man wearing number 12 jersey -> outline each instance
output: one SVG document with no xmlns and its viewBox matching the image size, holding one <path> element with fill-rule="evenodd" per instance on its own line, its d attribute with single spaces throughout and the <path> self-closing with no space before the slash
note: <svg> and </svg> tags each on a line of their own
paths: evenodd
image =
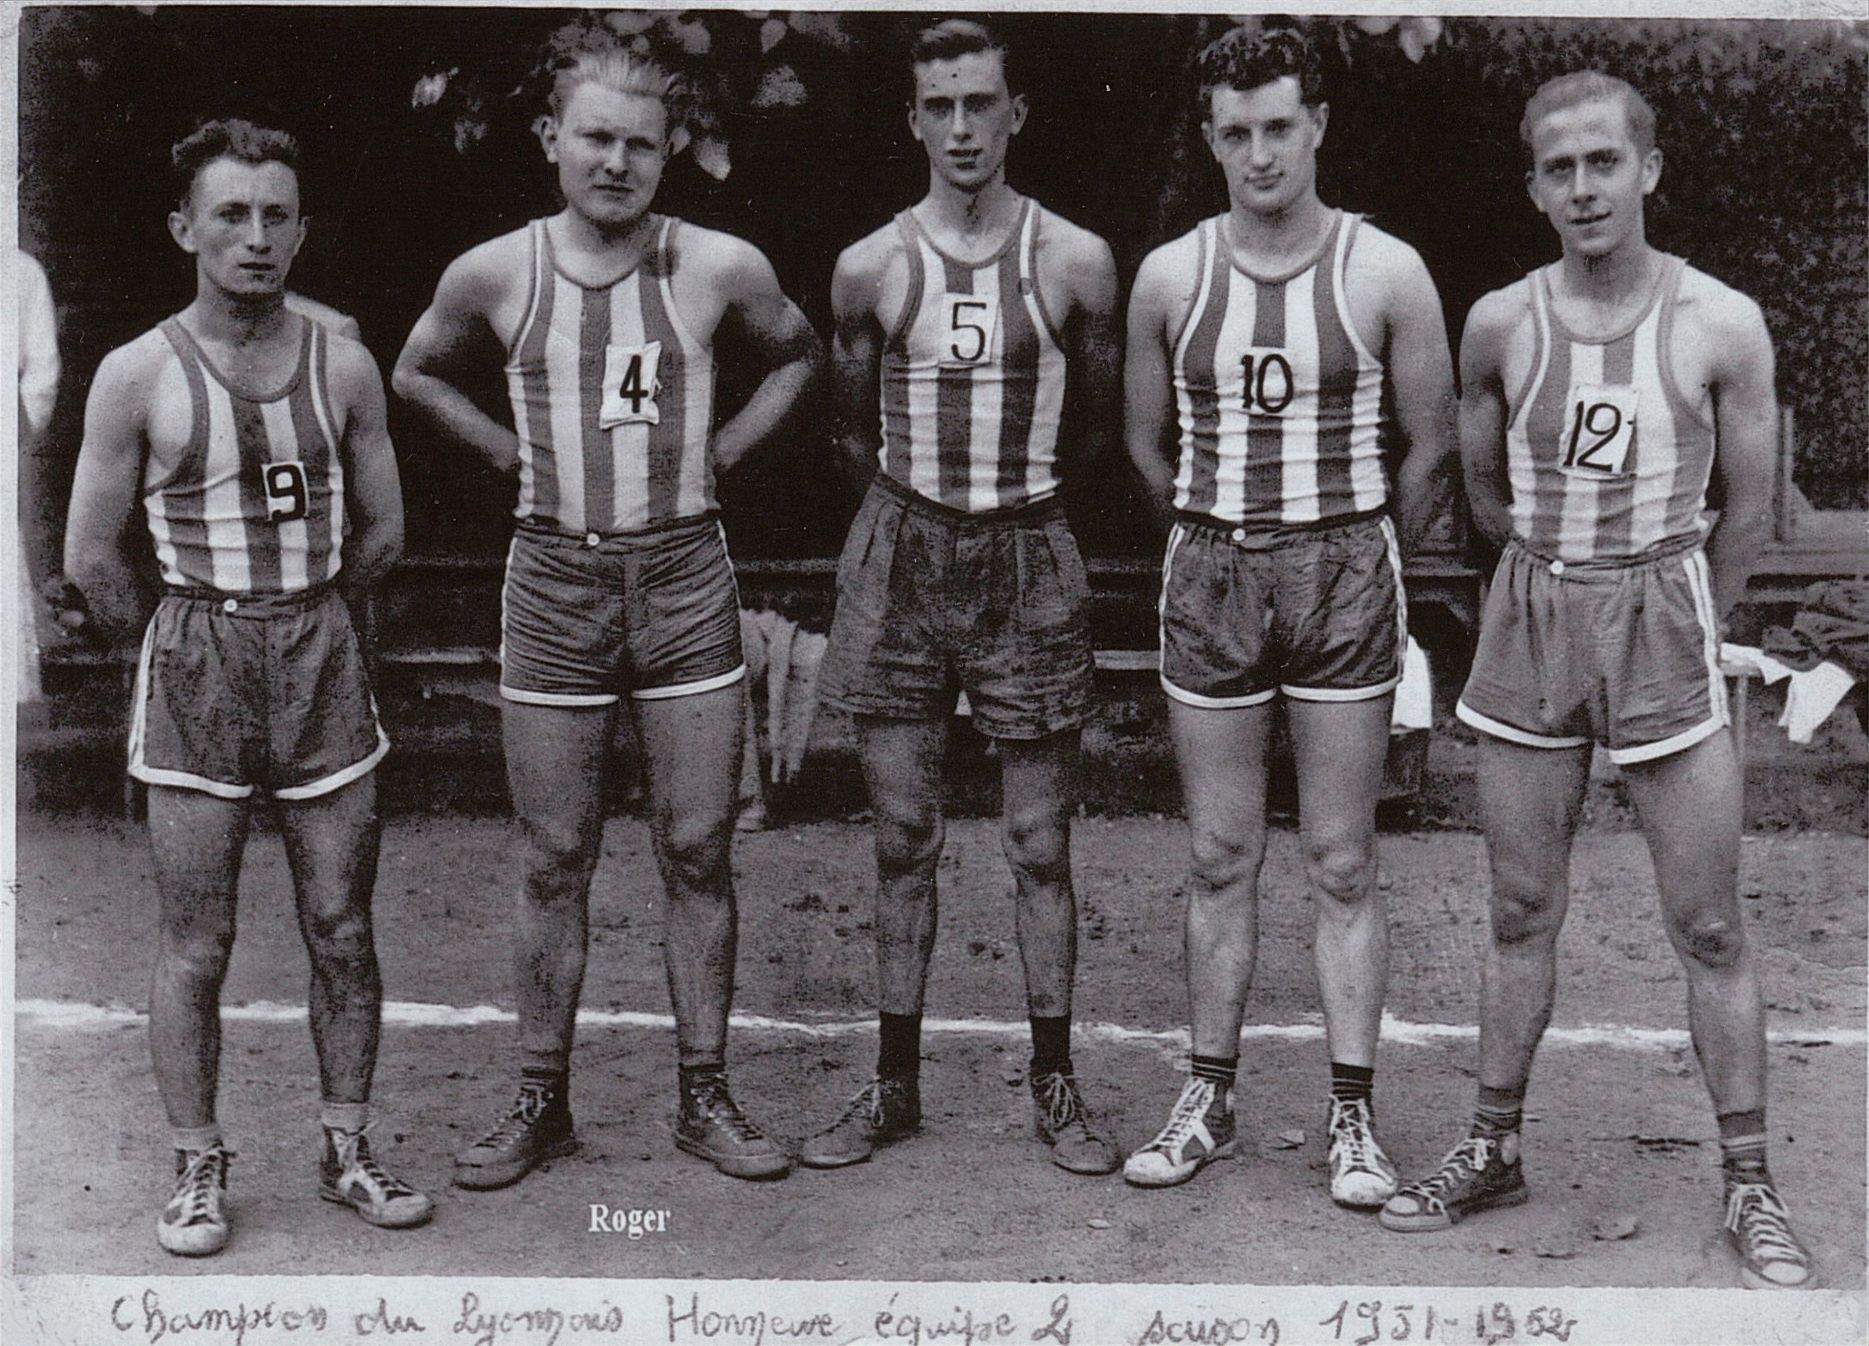
<svg viewBox="0 0 1869 1346">
<path fill-rule="evenodd" d="M 714 478 L 776 432 L 812 380 L 820 346 L 763 255 L 745 241 L 652 210 L 664 168 L 684 132 L 687 85 L 669 58 L 590 15 L 553 33 L 539 74 L 550 86 L 538 133 L 566 204 L 560 212 L 473 248 L 448 267 L 396 366 L 396 390 L 446 434 L 518 478 L 517 519 L 502 595 L 501 695 L 508 776 L 521 833 L 515 948 L 520 1051 L 518 1097 L 502 1120 L 456 1157 L 455 1183 L 472 1190 L 505 1187 L 576 1144 L 569 1103 L 571 1053 L 586 956 L 589 890 L 605 824 L 604 770 L 619 702 L 631 705 L 644 752 L 652 839 L 666 889 L 665 968 L 675 1019 L 679 1076 L 674 1143 L 734 1178 L 774 1178 L 789 1171 L 787 1154 L 744 1116 L 729 1092 L 724 1061 L 738 937 L 729 850 L 740 752 L 742 663 L 736 589 L 714 495 Z M 714 425 L 715 341 L 724 335 L 762 364 L 763 377 L 736 413 Z M 488 367 L 504 367 L 513 427 L 484 414 L 461 389 Z"/>
<path fill-rule="evenodd" d="M 363 346 L 292 310 L 284 287 L 308 225 L 300 213 L 296 141 L 282 132 L 235 119 L 206 122 L 172 150 L 182 195 L 169 231 L 196 264 L 196 298 L 182 312 L 104 358 L 90 392 L 66 535 L 65 565 L 98 629 L 130 628 L 141 608 L 124 534 L 140 498 L 163 589 L 142 641 L 131 718 L 129 771 L 147 785 L 147 813 L 160 906 L 149 1014 L 152 1063 L 176 1153 L 177 1187 L 157 1222 L 158 1244 L 174 1255 L 215 1254 L 230 1237 L 224 1198 L 230 1159 L 216 1114 L 220 1045 L 219 994 L 232 950 L 239 873 L 256 797 L 274 803 L 311 967 L 308 1008 L 322 1091 L 320 1195 L 379 1226 L 410 1227 L 430 1218 L 431 1200 L 383 1171 L 365 1134 L 383 996 L 370 919 L 379 837 L 374 768 L 386 750 L 347 602 L 383 575 L 402 548 L 402 504 L 379 371 Z"/>
<path fill-rule="evenodd" d="M 909 126 L 929 159 L 928 195 L 840 255 L 833 278 L 834 354 L 843 447 L 853 474 L 869 486 L 839 563 L 837 608 L 820 687 L 855 717 L 876 832 L 880 1046 L 876 1075 L 834 1122 L 804 1143 L 803 1163 L 824 1169 L 853 1164 L 918 1127 L 922 1000 L 937 928 L 936 871 L 943 843 L 942 776 L 950 717 L 964 691 L 976 726 L 996 741 L 1002 770 L 1004 851 L 1010 867 L 1033 1050 L 1029 1076 L 1037 1131 L 1058 1167 L 1086 1175 L 1112 1172 L 1118 1153 L 1092 1126 L 1074 1076 L 1069 1044 L 1077 925 L 1069 853 L 1080 727 L 1089 712 L 1093 677 L 1085 570 L 1061 504 L 1061 479 L 1093 453 L 1090 443 L 1065 444 L 1067 378 L 1083 439 L 1105 436 L 1114 415 L 1117 353 L 1114 262 L 1105 242 L 1010 188 L 1005 156 L 1028 108 L 1002 39 L 982 22 L 951 19 L 922 30 L 912 46 Z"/>
<path fill-rule="evenodd" d="M 1375 818 L 1407 632 L 1400 555 L 1434 515 L 1451 449 L 1452 375 L 1439 297 L 1414 249 L 1317 197 L 1316 162 L 1328 119 L 1316 54 L 1297 30 L 1249 26 L 1222 36 L 1198 61 L 1204 139 L 1224 174 L 1231 208 L 1145 258 L 1131 297 L 1125 382 L 1128 451 L 1170 522 L 1161 593 L 1161 669 L 1191 832 L 1193 866 L 1186 913 L 1186 974 L 1192 1024 L 1192 1071 L 1159 1134 L 1126 1161 L 1125 1179 L 1145 1188 L 1178 1184 L 1235 1149 L 1234 1095 L 1240 1035 L 1255 953 L 1259 870 L 1264 853 L 1267 753 L 1274 707 L 1282 701 L 1292 747 L 1315 924 L 1315 962 L 1330 1054 L 1331 1094 L 1326 1124 L 1330 1197 L 1349 1208 L 1380 1207 L 1397 1178 L 1374 1134 L 1371 1093 L 1388 966 L 1387 922 L 1373 858 Z"/>
<path fill-rule="evenodd" d="M 1479 645 L 1457 714 L 1482 733 L 1478 790 L 1492 868 L 1491 938 L 1483 968 L 1477 1105 L 1471 1131 L 1433 1174 L 1400 1189 L 1379 1218 L 1394 1231 L 1440 1230 L 1470 1214 L 1528 1199 L 1519 1159 L 1522 1107 L 1534 1053 L 1553 1009 L 1557 942 L 1568 904 L 1569 855 L 1586 794 L 1593 743 L 1619 763 L 1653 859 L 1665 926 L 1685 970 L 1690 1031 L 1719 1120 L 1728 1230 L 1745 1282 L 1760 1289 L 1809 1285 L 1813 1270 L 1766 1169 L 1765 1023 L 1759 977 L 1736 899 L 1743 792 L 1717 653 L 1722 619 L 1741 598 L 1769 522 L 1778 427 L 1771 342 L 1756 302 L 1647 242 L 1644 209 L 1662 170 L 1652 109 L 1631 85 L 1595 71 L 1551 80 L 1526 105 L 1520 133 L 1531 155 L 1528 193 L 1560 237 L 1562 257 L 1473 306 L 1462 347 L 1461 451 L 1474 523 L 1504 549 L 1482 617 Z M 1717 472 L 1725 507 L 1709 530 L 1706 493 Z"/>
</svg>

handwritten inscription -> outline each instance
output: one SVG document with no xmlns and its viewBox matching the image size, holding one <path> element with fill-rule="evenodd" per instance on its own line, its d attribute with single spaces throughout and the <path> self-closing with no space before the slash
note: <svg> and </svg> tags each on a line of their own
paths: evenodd
<svg viewBox="0 0 1869 1346">
<path fill-rule="evenodd" d="M 1166 1343 L 1188 1343 L 1194 1346 L 1234 1346 L 1238 1343 L 1261 1342 L 1276 1346 L 1279 1340 L 1279 1323 L 1269 1318 L 1256 1322 L 1248 1317 L 1193 1319 L 1171 1317 L 1158 1309 L 1148 1326 L 1136 1340 L 1138 1346 L 1162 1346 Z"/>
<path fill-rule="evenodd" d="M 820 1313 L 807 1317 L 791 1318 L 761 1310 L 723 1312 L 703 1308 L 699 1293 L 691 1293 L 687 1308 L 678 1311 L 677 1299 L 664 1295 L 667 1307 L 667 1339 L 670 1343 L 715 1340 L 727 1340 L 761 1346 L 768 1340 L 828 1340 L 837 1332 L 837 1325 L 830 1313 Z"/>
<path fill-rule="evenodd" d="M 468 1338 L 473 1346 L 495 1346 L 511 1337 L 542 1338 L 541 1346 L 558 1346 L 561 1336 L 569 1331 L 568 1345 L 585 1340 L 585 1334 L 616 1334 L 623 1331 L 624 1317 L 621 1309 L 605 1302 L 605 1310 L 568 1313 L 555 1307 L 543 1306 L 515 1309 L 484 1307 L 476 1294 L 466 1291 L 462 1297 L 462 1310 L 450 1330 L 455 1336 Z"/>
<path fill-rule="evenodd" d="M 329 1326 L 329 1315 L 323 1306 L 308 1303 L 298 1308 L 284 1308 L 271 1301 L 254 1307 L 241 1302 L 231 1307 L 214 1306 L 185 1311 L 167 1311 L 155 1289 L 145 1289 L 139 1301 L 122 1295 L 111 1305 L 110 1322 L 119 1333 L 139 1333 L 150 1343 L 191 1335 L 210 1335 L 232 1339 L 234 1346 L 243 1346 L 248 1332 L 312 1332 L 323 1334 Z"/>
<path fill-rule="evenodd" d="M 1461 1310 L 1451 1312 L 1405 1302 L 1386 1307 L 1381 1300 L 1353 1303 L 1347 1300 L 1318 1325 L 1334 1328 L 1333 1339 L 1354 1346 L 1370 1346 L 1384 1341 L 1475 1342 L 1482 1346 L 1499 1346 L 1503 1343 L 1548 1338 L 1567 1343 L 1579 1321 L 1556 1306 L 1537 1306 L 1520 1317 L 1503 1301 L 1475 1308 L 1470 1316 Z"/>
</svg>

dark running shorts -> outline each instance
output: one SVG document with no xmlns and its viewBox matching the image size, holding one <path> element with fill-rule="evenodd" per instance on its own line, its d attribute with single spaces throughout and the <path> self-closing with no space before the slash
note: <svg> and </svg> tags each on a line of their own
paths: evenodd
<svg viewBox="0 0 1869 1346">
<path fill-rule="evenodd" d="M 1072 533 L 1055 498 L 1002 513 L 968 515 L 928 502 L 879 474 L 855 518 L 839 563 L 837 606 L 820 682 L 823 696 L 849 712 L 901 719 L 932 719 L 950 715 L 964 689 L 978 729 L 994 738 L 1030 740 L 1078 726 L 1089 716 L 1095 685 L 1087 621 L 1088 579 Z"/>
<path fill-rule="evenodd" d="M 347 606 L 335 589 L 281 595 L 235 595 L 172 591 L 161 599 L 147 629 L 138 668 L 129 742 L 129 772 L 143 782 L 198 790 L 235 800 L 263 792 L 285 800 L 311 798 L 337 789 L 370 772 L 388 750 L 389 742 L 379 724 L 362 654 Z"/>
<path fill-rule="evenodd" d="M 521 524 L 511 543 L 502 598 L 501 696 L 514 702 L 551 706 L 581 707 L 613 704 L 625 693 L 638 700 L 681 697 L 730 685 L 744 676 L 736 583 L 721 524 L 711 514 L 625 535 L 567 535 Z"/>
<path fill-rule="evenodd" d="M 1247 529 L 1183 516 L 1172 528 L 1165 556 L 1161 600 L 1161 680 L 1168 695 L 1185 704 L 1217 710 L 1263 705 L 1277 694 L 1308 701 L 1354 701 L 1385 695 L 1400 682 L 1406 639 L 1406 602 L 1395 530 L 1386 515 L 1333 526 Z"/>
<path fill-rule="evenodd" d="M 1567 562 L 1535 556 L 1514 543 L 1502 555 L 1483 611 L 1477 652 L 1456 712 L 1461 720 L 1495 737 L 1534 747 L 1567 748 L 1601 742 L 1616 763 L 1642 762 L 1683 750 L 1718 731 L 1729 722 L 1725 685 L 1718 664 L 1718 629 L 1708 567 L 1699 546 L 1676 547 L 1630 562 Z"/>
</svg>

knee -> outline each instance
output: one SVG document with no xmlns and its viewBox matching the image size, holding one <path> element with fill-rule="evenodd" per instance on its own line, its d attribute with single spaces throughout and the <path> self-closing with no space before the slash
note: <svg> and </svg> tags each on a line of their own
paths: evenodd
<svg viewBox="0 0 1869 1346">
<path fill-rule="evenodd" d="M 1010 815 L 1005 820 L 1003 835 L 1004 852 L 1014 872 L 1047 882 L 1057 882 L 1068 877 L 1068 828 L 1064 821 L 1048 810 Z"/>
<path fill-rule="evenodd" d="M 368 909 L 337 909 L 304 913 L 301 924 L 308 951 L 315 966 L 359 967 L 374 962 L 373 934 Z"/>
<path fill-rule="evenodd" d="M 1256 878 L 1263 851 L 1263 841 L 1198 825 L 1191 830 L 1191 885 L 1194 896 L 1210 895 L 1243 884 L 1250 885 Z"/>
<path fill-rule="evenodd" d="M 697 890 L 719 889 L 729 869 L 731 820 L 694 817 L 676 817 L 665 823 L 663 842 L 663 861 L 667 872 L 665 878 L 672 895 Z"/>
<path fill-rule="evenodd" d="M 571 824 L 533 819 L 522 821 L 523 858 L 528 890 L 536 898 L 551 898 L 583 891 L 595 866 L 600 833 L 594 829 L 588 831 Z"/>
<path fill-rule="evenodd" d="M 1531 894 L 1495 892 L 1491 910 L 1491 930 L 1493 945 L 1503 950 L 1529 952 L 1542 945 L 1554 947 L 1562 923 L 1559 904 Z"/>
<path fill-rule="evenodd" d="M 160 944 L 160 960 L 163 974 L 190 983 L 218 986 L 224 977 L 229 962 L 234 941 L 234 927 L 229 923 L 225 925 L 192 925 L 185 928 L 164 927 Z"/>
<path fill-rule="evenodd" d="M 884 874 L 902 874 L 933 866 L 938 860 L 944 841 L 944 821 L 937 811 L 879 809 L 875 816 L 877 864 Z"/>
<path fill-rule="evenodd" d="M 1708 969 L 1723 970 L 1732 968 L 1743 955 L 1746 945 L 1744 932 L 1737 921 L 1718 913 L 1693 913 L 1670 923 L 1670 933 L 1677 948 L 1685 959 Z"/>
<path fill-rule="evenodd" d="M 1305 842 L 1306 866 L 1314 891 L 1336 904 L 1353 905 L 1363 901 L 1373 886 L 1373 850 L 1366 841 L 1321 837 L 1313 837 Z"/>
</svg>

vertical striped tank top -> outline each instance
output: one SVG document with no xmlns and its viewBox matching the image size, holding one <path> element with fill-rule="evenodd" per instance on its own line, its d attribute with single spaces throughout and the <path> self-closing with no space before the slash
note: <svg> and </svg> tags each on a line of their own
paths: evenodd
<svg viewBox="0 0 1869 1346">
<path fill-rule="evenodd" d="M 299 316 L 302 333 L 298 363 L 286 386 L 266 396 L 250 397 L 232 388 L 178 318 L 168 319 L 159 327 L 179 358 L 189 391 L 191 419 L 188 441 L 173 461 L 149 453 L 144 466 L 143 502 L 162 578 L 168 584 L 254 594 L 300 591 L 334 578 L 339 573 L 345 528 L 344 479 L 338 428 L 327 389 L 328 334 L 317 324 Z"/>
<path fill-rule="evenodd" d="M 1646 309 L 1626 331 L 1605 340 L 1584 340 L 1565 329 L 1552 307 L 1548 267 L 1530 275 L 1535 347 L 1526 377 L 1510 404 L 1506 441 L 1514 534 L 1533 552 L 1566 560 L 1628 557 L 1705 532 L 1702 513 L 1715 450 L 1715 431 L 1709 415 L 1676 387 L 1671 360 L 1673 313 L 1685 261 L 1668 256 Z"/>
<path fill-rule="evenodd" d="M 942 253 L 908 210 L 895 217 L 910 259 L 908 298 L 881 360 L 882 470 L 897 483 L 949 508 L 974 513 L 1013 508 L 1053 495 L 1059 487 L 1058 437 L 1067 368 L 1058 329 L 1046 310 L 1036 276 L 1035 251 L 1041 209 L 1025 197 L 1015 226 L 996 255 L 978 264 L 961 263 Z"/>
<path fill-rule="evenodd" d="M 634 531 L 708 513 L 717 508 L 710 451 L 715 373 L 711 349 L 687 331 L 671 293 L 675 258 L 671 245 L 679 220 L 662 216 L 652 246 L 632 272 L 604 287 L 586 287 L 558 271 L 545 220 L 531 221 L 531 278 L 526 312 L 510 346 L 505 370 L 519 445 L 518 518 L 570 534 L 607 534 Z"/>
<path fill-rule="evenodd" d="M 1175 507 L 1242 525 L 1312 524 L 1379 510 L 1388 500 L 1381 455 L 1388 419 L 1383 366 L 1355 332 L 1344 293 L 1345 268 L 1360 218 L 1338 211 L 1316 255 L 1281 277 L 1259 278 L 1237 267 L 1229 247 L 1225 215 L 1197 225 L 1200 279 L 1197 295 L 1173 349 L 1173 378 L 1180 433 Z"/>
</svg>

